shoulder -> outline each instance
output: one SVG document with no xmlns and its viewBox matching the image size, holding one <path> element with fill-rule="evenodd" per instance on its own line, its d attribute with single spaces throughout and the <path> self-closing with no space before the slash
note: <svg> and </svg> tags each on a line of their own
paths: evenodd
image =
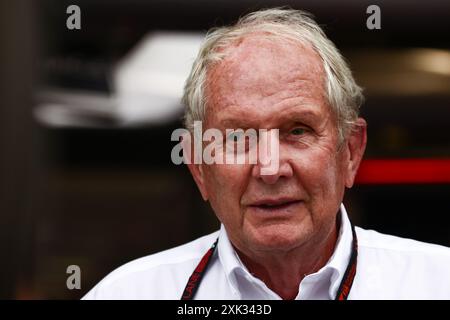
<svg viewBox="0 0 450 320">
<path fill-rule="evenodd" d="M 367 230 L 357 227 L 356 229 L 358 240 L 358 245 L 365 250 L 382 250 L 394 253 L 409 255 L 420 255 L 433 256 L 445 258 L 450 258 L 450 248 L 440 245 L 433 244 L 396 236 L 384 234 L 373 230 Z"/>
<path fill-rule="evenodd" d="M 214 233 L 204 236 L 186 244 L 154 254 L 134 260 L 118 268 L 110 273 L 82 298 L 84 299 L 178 299 L 190 275 L 201 258 L 214 242 L 218 235 L 218 230 Z"/>
<path fill-rule="evenodd" d="M 450 298 L 450 275 L 448 271 L 450 266 L 450 248 L 443 246 L 380 233 L 372 230 L 365 230 L 361 228 L 356 228 L 358 243 L 358 271 L 360 283 L 365 289 L 360 291 L 367 293 L 370 298 L 378 297 L 378 293 L 383 295 L 378 298 L 389 299 L 427 299 Z"/>
</svg>

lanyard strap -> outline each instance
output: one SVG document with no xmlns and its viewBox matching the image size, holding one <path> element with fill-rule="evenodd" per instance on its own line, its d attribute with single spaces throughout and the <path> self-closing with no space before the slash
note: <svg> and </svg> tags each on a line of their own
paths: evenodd
<svg viewBox="0 0 450 320">
<path fill-rule="evenodd" d="M 357 261 L 358 249 L 358 242 L 356 234 L 355 228 L 352 224 L 351 226 L 353 238 L 352 243 L 352 250 L 349 262 L 339 287 L 336 295 L 335 300 L 347 300 L 349 294 L 356 274 Z"/>
<path fill-rule="evenodd" d="M 357 261 L 358 243 L 357 238 L 354 226 L 352 224 L 352 233 L 353 237 L 352 246 L 352 251 L 351 256 L 342 280 L 338 289 L 335 300 L 347 300 L 351 288 L 353 283 L 354 278 L 356 274 Z M 193 272 L 188 281 L 182 295 L 181 300 L 192 300 L 196 292 L 205 273 L 207 267 L 211 260 L 213 254 L 216 248 L 219 239 L 217 238 L 214 243 L 211 247 L 205 254 Z"/>
<path fill-rule="evenodd" d="M 211 247 L 205 254 L 193 272 L 188 281 L 184 290 L 181 300 L 192 300 L 197 290 L 204 275 L 206 268 L 208 265 L 214 252 L 217 245 L 219 239 L 217 238 L 213 245 Z"/>
</svg>

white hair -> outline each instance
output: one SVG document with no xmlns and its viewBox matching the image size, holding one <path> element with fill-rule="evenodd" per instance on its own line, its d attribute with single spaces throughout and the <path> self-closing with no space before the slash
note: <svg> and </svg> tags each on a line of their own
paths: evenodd
<svg viewBox="0 0 450 320">
<path fill-rule="evenodd" d="M 189 76 L 186 81 L 182 101 L 185 106 L 184 124 L 188 130 L 192 130 L 194 121 L 204 121 L 207 101 L 205 93 L 207 74 L 209 68 L 223 59 L 226 53 L 222 50 L 251 33 L 263 33 L 282 39 L 289 39 L 305 44 L 309 44 L 318 54 L 323 62 L 323 69 L 325 73 L 324 85 L 325 95 L 333 112 L 336 116 L 340 141 L 344 140 L 348 132 L 354 125 L 359 113 L 359 109 L 364 99 L 361 88 L 357 85 L 346 62 L 335 46 L 326 36 L 318 24 L 313 20 L 312 15 L 304 11 L 282 8 L 273 8 L 253 12 L 241 18 L 234 25 L 213 29 L 208 32 L 204 41 L 194 62 Z"/>
</svg>

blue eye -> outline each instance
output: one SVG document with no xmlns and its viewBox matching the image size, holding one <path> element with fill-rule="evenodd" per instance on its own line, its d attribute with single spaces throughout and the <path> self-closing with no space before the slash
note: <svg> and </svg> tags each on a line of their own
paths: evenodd
<svg viewBox="0 0 450 320">
<path fill-rule="evenodd" d="M 291 134 L 296 135 L 302 135 L 307 131 L 303 128 L 293 128 L 295 129 L 291 130 Z"/>
<path fill-rule="evenodd" d="M 232 142 L 236 142 L 241 140 L 243 135 L 243 133 L 241 132 L 235 132 L 231 133 L 228 137 L 228 141 Z"/>
</svg>

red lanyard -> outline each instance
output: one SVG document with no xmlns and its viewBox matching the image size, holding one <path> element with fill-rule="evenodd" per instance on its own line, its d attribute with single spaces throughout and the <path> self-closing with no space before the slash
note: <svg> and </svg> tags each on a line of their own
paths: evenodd
<svg viewBox="0 0 450 320">
<path fill-rule="evenodd" d="M 199 286 L 203 276 L 205 272 L 205 270 L 209 263 L 217 245 L 219 239 L 217 238 L 212 246 L 205 254 L 193 272 L 188 281 L 184 290 L 181 300 L 192 300 Z"/>
<path fill-rule="evenodd" d="M 338 289 L 335 300 L 347 300 L 351 288 L 355 277 L 357 264 L 357 255 L 358 247 L 357 238 L 354 226 L 352 226 L 353 241 L 352 242 L 352 251 L 351 256 L 342 280 Z M 192 300 L 196 292 L 205 273 L 207 267 L 216 248 L 219 239 L 217 238 L 216 240 L 209 250 L 205 254 L 193 272 L 188 281 L 182 295 L 181 300 Z"/>
</svg>

